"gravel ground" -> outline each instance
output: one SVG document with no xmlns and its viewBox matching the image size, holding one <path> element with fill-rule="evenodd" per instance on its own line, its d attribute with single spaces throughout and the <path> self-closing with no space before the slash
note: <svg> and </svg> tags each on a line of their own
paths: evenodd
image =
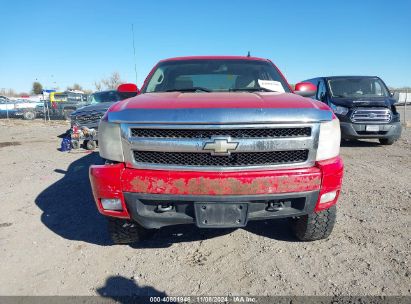
<svg viewBox="0 0 411 304">
<path fill-rule="evenodd" d="M 3 203 L 0 215 L 0 295 L 123 295 L 128 294 L 153 295 L 411 295 L 410 247 L 411 159 L 411 128 L 404 130 L 402 138 L 392 146 L 381 146 L 375 141 L 361 141 L 345 144 L 341 149 L 346 168 L 343 189 L 339 202 L 337 224 L 330 239 L 308 243 L 297 242 L 290 233 L 284 220 L 251 223 L 246 229 L 230 230 L 200 230 L 191 226 L 181 226 L 162 229 L 151 239 L 133 247 L 112 245 L 106 232 L 105 218 L 99 215 L 93 202 L 88 179 L 88 165 L 100 162 L 97 154 L 82 150 L 72 153 L 58 152 L 60 139 L 56 137 L 68 128 L 65 122 L 53 122 L 46 125 L 41 121 L 1 120 L 0 128 L 0 199 Z"/>
</svg>

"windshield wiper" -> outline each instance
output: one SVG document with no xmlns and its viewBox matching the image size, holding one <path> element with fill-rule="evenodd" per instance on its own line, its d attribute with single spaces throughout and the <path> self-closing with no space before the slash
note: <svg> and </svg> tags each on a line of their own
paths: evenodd
<svg viewBox="0 0 411 304">
<path fill-rule="evenodd" d="M 191 88 L 174 89 L 165 90 L 167 91 L 165 92 L 176 92 L 174 91 L 183 92 L 192 92 L 201 91 L 206 92 L 210 92 L 212 91 L 208 89 L 203 87 L 193 87 Z"/>
<path fill-rule="evenodd" d="M 230 92 L 241 91 L 254 92 L 258 91 L 271 92 L 277 92 L 263 87 L 259 87 L 257 88 L 233 88 L 229 89 Z"/>
</svg>

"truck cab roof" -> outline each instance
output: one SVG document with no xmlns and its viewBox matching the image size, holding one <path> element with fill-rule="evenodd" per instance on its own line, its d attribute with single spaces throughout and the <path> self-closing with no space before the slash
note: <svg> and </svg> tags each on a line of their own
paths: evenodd
<svg viewBox="0 0 411 304">
<path fill-rule="evenodd" d="M 272 62 L 268 59 L 261 58 L 257 57 L 245 56 L 183 56 L 181 57 L 174 57 L 161 60 L 160 62 L 173 61 L 195 60 L 248 60 Z"/>
</svg>

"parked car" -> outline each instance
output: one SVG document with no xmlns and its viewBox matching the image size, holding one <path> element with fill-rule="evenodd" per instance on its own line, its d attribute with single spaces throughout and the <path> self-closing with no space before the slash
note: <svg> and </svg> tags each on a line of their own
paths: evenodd
<svg viewBox="0 0 411 304">
<path fill-rule="evenodd" d="M 74 125 L 74 124 L 80 127 L 86 127 L 96 129 L 98 128 L 98 124 L 101 118 L 111 105 L 118 101 L 124 99 L 117 90 L 111 90 L 107 91 L 95 92 L 88 97 L 86 105 L 82 107 L 71 113 L 70 118 L 71 124 Z"/>
<path fill-rule="evenodd" d="M 22 99 L 20 99 L 15 101 L 15 107 L 16 111 L 15 116 L 21 117 L 26 120 L 32 120 L 36 118 L 37 116 L 37 107 L 43 104 L 43 102 L 34 101 L 30 101 Z"/>
<path fill-rule="evenodd" d="M 274 64 L 269 60 L 252 57 L 225 57 L 187 57 L 164 60 L 154 67 L 140 92 L 134 84 L 119 85 L 118 92 L 136 92 L 138 96 L 121 101 L 110 107 L 99 123 L 99 153 L 106 161 L 106 165 L 92 165 L 89 172 L 93 193 L 98 210 L 108 217 L 110 234 L 115 243 L 133 243 L 145 236 L 150 230 L 177 224 L 194 224 L 201 228 L 237 228 L 246 226 L 249 221 L 289 217 L 297 239 L 305 241 L 322 239 L 330 236 L 336 217 L 336 203 L 340 192 L 344 165 L 339 155 L 340 139 L 340 124 L 328 106 L 303 96 L 312 96 L 317 88 L 310 83 L 297 83 L 295 93 Z M 261 229 L 273 229 L 267 224 Z"/>
<path fill-rule="evenodd" d="M 1 98 L 0 101 L 0 117 L 14 117 L 14 116 L 16 112 L 15 103 L 6 98 Z"/>
<path fill-rule="evenodd" d="M 98 144 L 97 136 L 98 126 L 100 120 L 111 105 L 115 104 L 115 103 L 130 96 L 122 94 L 115 90 L 96 92 L 90 95 L 87 101 L 87 105 L 74 111 L 70 117 L 72 129 L 71 132 L 71 145 L 74 150 L 80 147 L 80 141 L 83 141 L 83 145 L 89 150 L 94 150 Z"/>
<path fill-rule="evenodd" d="M 79 108 L 80 108 L 88 104 L 87 103 L 88 95 L 81 92 L 65 91 L 67 92 L 54 92 L 50 93 L 50 100 L 47 105 L 50 113 L 50 116 L 58 118 L 63 118 L 70 121 L 70 115 Z M 40 107 L 38 113 L 42 113 Z"/>
<path fill-rule="evenodd" d="M 400 138 L 402 129 L 400 121 L 400 115 L 397 111 L 395 105 L 396 101 L 393 95 L 389 90 L 385 83 L 378 77 L 374 76 L 334 76 L 332 77 L 321 77 L 305 80 L 317 86 L 316 99 L 330 106 L 340 121 L 341 130 L 343 139 L 363 139 L 372 138 L 379 139 L 380 143 L 384 145 L 390 145 Z"/>
<path fill-rule="evenodd" d="M 10 117 L 21 117 L 26 120 L 32 120 L 36 118 L 36 108 L 40 103 L 35 101 L 31 101 L 23 99 L 18 99 L 15 100 L 0 101 L 0 116 L 4 116 L 8 115 Z"/>
<path fill-rule="evenodd" d="M 9 102 L 10 101 L 8 97 L 0 95 L 0 103 L 7 102 Z"/>
</svg>

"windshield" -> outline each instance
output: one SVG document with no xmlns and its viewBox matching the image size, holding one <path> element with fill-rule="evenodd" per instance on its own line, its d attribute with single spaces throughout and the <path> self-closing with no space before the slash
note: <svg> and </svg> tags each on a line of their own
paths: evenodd
<svg viewBox="0 0 411 304">
<path fill-rule="evenodd" d="M 335 97 L 347 98 L 352 97 L 356 98 L 367 97 L 388 97 L 388 93 L 386 88 L 382 81 L 378 78 L 362 77 L 364 78 L 342 78 L 332 79 L 328 81 L 329 86 L 332 96 Z"/>
<path fill-rule="evenodd" d="M 159 64 L 142 91 L 143 93 L 176 91 L 187 92 L 217 92 L 240 91 L 267 91 L 290 92 L 289 88 L 285 80 L 271 63 L 263 61 L 251 60 L 180 60 L 176 61 L 167 61 Z"/>
<path fill-rule="evenodd" d="M 64 94 L 54 94 L 54 101 L 63 101 L 61 102 L 67 101 L 68 97 L 68 95 L 63 93 Z"/>
<path fill-rule="evenodd" d="M 87 100 L 87 96 L 85 94 L 79 93 L 73 93 L 69 92 L 68 94 L 67 92 L 68 99 L 67 97 L 68 101 L 76 102 L 85 101 Z"/>
<path fill-rule="evenodd" d="M 104 92 L 100 92 L 91 94 L 88 99 L 87 103 L 89 104 L 93 104 L 107 102 L 116 102 L 122 99 L 117 91 L 106 91 Z"/>
</svg>

